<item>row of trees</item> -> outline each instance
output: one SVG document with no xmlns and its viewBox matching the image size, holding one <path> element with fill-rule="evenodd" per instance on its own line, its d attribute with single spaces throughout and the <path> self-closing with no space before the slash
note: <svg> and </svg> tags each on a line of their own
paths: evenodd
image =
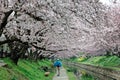
<svg viewBox="0 0 120 80">
<path fill-rule="evenodd" d="M 4 35 L 6 40 L 0 41 L 0 45 L 7 43 L 10 50 L 11 56 L 11 58 L 15 61 L 14 59 L 25 56 L 27 54 L 24 54 L 30 50 L 28 49 L 32 47 L 36 48 L 35 51 L 34 60 L 39 55 L 46 53 L 46 55 L 48 55 L 54 53 L 58 53 L 60 57 L 61 56 L 69 56 L 76 55 L 73 53 L 77 53 L 81 51 L 91 53 L 97 53 L 98 50 L 105 49 L 102 51 L 111 51 L 116 54 L 119 55 L 119 39 L 120 25 L 119 21 L 120 17 L 119 11 L 120 9 L 118 4 L 117 6 L 117 1 L 114 2 L 116 2 L 114 7 L 109 7 L 104 5 L 98 0 L 46 0 L 0 0 L 0 36 Z M 63 53 L 65 54 L 60 54 Z"/>
</svg>

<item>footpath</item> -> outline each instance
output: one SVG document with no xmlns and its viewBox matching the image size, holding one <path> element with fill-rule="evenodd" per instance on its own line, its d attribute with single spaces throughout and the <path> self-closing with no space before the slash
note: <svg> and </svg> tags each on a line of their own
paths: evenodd
<svg viewBox="0 0 120 80">
<path fill-rule="evenodd" d="M 60 70 L 60 76 L 57 76 L 57 71 L 56 73 L 54 77 L 53 76 L 53 80 L 69 80 L 65 69 L 62 67 Z"/>
</svg>

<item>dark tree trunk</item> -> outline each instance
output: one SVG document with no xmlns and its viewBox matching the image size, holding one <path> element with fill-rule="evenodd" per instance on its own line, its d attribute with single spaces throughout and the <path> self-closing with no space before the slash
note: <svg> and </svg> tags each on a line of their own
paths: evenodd
<svg viewBox="0 0 120 80">
<path fill-rule="evenodd" d="M 0 52 L 0 58 L 3 58 L 3 48 Z"/>
<path fill-rule="evenodd" d="M 2 23 L 0 25 L 0 37 L 2 35 L 3 31 L 3 30 L 5 27 L 7 23 L 7 20 L 10 15 L 13 11 L 14 10 L 9 10 L 11 11 L 6 12 L 4 18 L 2 19 Z"/>
<path fill-rule="evenodd" d="M 118 52 L 118 56 L 120 59 L 120 52 Z"/>
<path fill-rule="evenodd" d="M 10 57 L 13 62 L 17 65 L 18 61 L 20 57 L 19 53 L 18 55 L 18 50 L 19 49 L 15 48 L 11 51 L 11 56 Z"/>
<path fill-rule="evenodd" d="M 20 57 L 21 56 L 15 53 L 14 56 L 11 56 L 11 60 L 17 65 L 18 61 Z"/>
</svg>

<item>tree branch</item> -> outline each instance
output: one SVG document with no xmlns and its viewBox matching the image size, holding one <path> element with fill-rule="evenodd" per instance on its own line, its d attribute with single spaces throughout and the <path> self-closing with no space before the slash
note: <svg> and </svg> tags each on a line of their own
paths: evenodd
<svg viewBox="0 0 120 80">
<path fill-rule="evenodd" d="M 14 10 L 11 10 L 5 13 L 5 17 L 3 19 L 1 24 L 0 25 L 0 37 L 2 34 L 3 30 L 5 27 L 7 23 L 7 20 L 10 15 L 13 11 Z"/>
<path fill-rule="evenodd" d="M 48 50 L 45 48 L 39 47 L 31 43 L 31 45 L 38 49 L 46 51 L 54 52 L 58 52 L 57 51 L 53 50 Z"/>
<path fill-rule="evenodd" d="M 8 43 L 13 43 L 11 42 L 17 41 L 26 45 L 28 45 L 28 43 L 27 42 L 23 42 L 19 39 L 15 39 L 9 40 L 11 39 L 8 40 L 0 41 L 0 45 Z"/>
<path fill-rule="evenodd" d="M 34 19 L 38 21 L 43 21 L 45 20 L 32 14 L 28 12 L 25 13 L 27 14 Z"/>
</svg>

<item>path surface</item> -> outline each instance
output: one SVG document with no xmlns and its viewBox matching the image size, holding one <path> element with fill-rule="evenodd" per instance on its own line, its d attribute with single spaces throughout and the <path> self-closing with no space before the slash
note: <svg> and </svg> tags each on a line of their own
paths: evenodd
<svg viewBox="0 0 120 80">
<path fill-rule="evenodd" d="M 69 80 L 65 69 L 62 67 L 60 70 L 60 76 L 57 76 L 57 72 L 53 78 L 53 80 Z"/>
</svg>

